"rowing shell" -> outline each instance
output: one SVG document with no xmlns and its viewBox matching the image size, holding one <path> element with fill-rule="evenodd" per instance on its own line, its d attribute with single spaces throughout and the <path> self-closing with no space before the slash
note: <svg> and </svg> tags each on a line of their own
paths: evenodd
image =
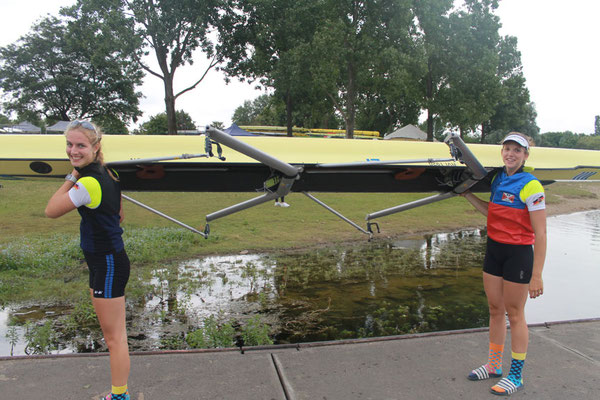
<svg viewBox="0 0 600 400">
<path fill-rule="evenodd" d="M 454 159 L 449 159 L 449 147 L 444 143 L 397 141 L 274 137 L 236 137 L 239 141 L 301 169 L 302 173 L 296 176 L 291 192 L 442 192 L 450 190 L 460 179 L 465 166 Z M 275 174 L 271 168 L 227 146 L 223 146 L 222 153 L 225 160 L 202 156 L 185 159 L 178 155 L 205 154 L 205 136 L 155 136 L 105 135 L 102 140 L 105 161 L 119 173 L 123 190 L 140 191 L 195 191 L 218 192 L 247 192 L 263 189 L 265 182 Z M 65 153 L 65 139 L 63 135 L 17 135 L 1 134 L 0 139 L 0 176 L 23 177 L 62 177 L 73 170 Z M 543 184 L 561 180 L 600 181 L 600 151 L 534 147 L 526 164 Z M 502 168 L 499 145 L 468 144 L 469 148 L 487 170 Z M 474 186 L 473 190 L 486 191 L 490 187 L 483 182 Z M 156 161 L 162 157 L 179 159 Z"/>
</svg>

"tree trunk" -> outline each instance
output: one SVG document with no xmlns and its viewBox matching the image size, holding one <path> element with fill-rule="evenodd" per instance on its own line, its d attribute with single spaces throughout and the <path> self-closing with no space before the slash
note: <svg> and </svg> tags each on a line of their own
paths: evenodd
<svg viewBox="0 0 600 400">
<path fill-rule="evenodd" d="M 167 118 L 168 130 L 168 135 L 177 135 L 177 126 L 175 106 L 175 99 L 173 87 L 173 80 L 172 75 L 165 75 L 164 79 L 165 93 L 165 101 Z"/>
<path fill-rule="evenodd" d="M 433 142 L 433 132 L 434 128 L 433 123 L 433 114 L 429 105 L 427 108 L 428 115 L 427 118 L 427 142 Z M 433 82 L 430 69 L 426 78 L 426 98 L 429 104 L 433 96 Z"/>
<path fill-rule="evenodd" d="M 487 134 L 486 124 L 485 122 L 481 124 L 481 138 L 480 143 L 485 143 L 485 138 Z"/>
<path fill-rule="evenodd" d="M 293 103 L 292 98 L 290 94 L 290 91 L 288 89 L 286 96 L 286 116 L 287 136 L 292 138 L 293 134 L 293 129 L 292 131 L 293 125 L 292 117 Z"/>
<path fill-rule="evenodd" d="M 428 112 L 427 119 L 427 139 L 425 139 L 429 142 L 433 142 L 433 134 L 434 126 L 433 115 L 430 109 L 427 109 L 427 114 Z"/>
<path fill-rule="evenodd" d="M 348 83 L 347 98 L 346 121 L 346 138 L 352 139 L 354 136 L 355 112 L 355 75 L 353 63 L 349 61 L 348 70 Z"/>
</svg>

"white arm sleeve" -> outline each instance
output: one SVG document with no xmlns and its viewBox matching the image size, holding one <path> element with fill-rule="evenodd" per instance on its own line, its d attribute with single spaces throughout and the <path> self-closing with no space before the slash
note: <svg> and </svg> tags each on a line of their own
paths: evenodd
<svg viewBox="0 0 600 400">
<path fill-rule="evenodd" d="M 73 203 L 77 208 L 81 206 L 87 205 L 91 203 L 91 197 L 85 186 L 78 181 L 68 192 L 70 198 Z"/>
</svg>

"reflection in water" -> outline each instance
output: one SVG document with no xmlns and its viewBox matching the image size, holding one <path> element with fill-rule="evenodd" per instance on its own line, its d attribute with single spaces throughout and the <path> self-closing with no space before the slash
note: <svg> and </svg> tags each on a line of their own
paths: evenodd
<svg viewBox="0 0 600 400">
<path fill-rule="evenodd" d="M 151 285 L 152 289 L 141 303 L 128 305 L 130 343 L 132 350 L 185 347 L 184 336 L 201 325 L 205 318 L 214 315 L 237 326 L 257 314 L 269 325 L 276 343 L 283 343 L 378 336 L 487 326 L 487 305 L 481 282 L 481 268 L 485 246 L 485 232 L 473 230 L 427 236 L 424 240 L 377 241 L 358 245 L 261 255 L 220 256 L 188 261 L 173 268 L 156 270 Z M 540 298 L 528 301 L 526 310 L 529 323 L 594 317 L 598 317 L 597 305 L 600 301 L 600 292 L 594 286 L 600 277 L 600 267 L 597 261 L 600 251 L 600 211 L 548 218 L 549 248 L 544 274 L 545 294 Z M 97 325 L 77 329 L 65 322 L 53 326 L 62 333 L 61 344 L 62 351 L 80 352 L 105 350 Z M 33 309 L 6 309 L 0 311 L 0 355 L 10 355 L 10 346 L 5 338 L 9 319 L 22 334 L 24 322 L 54 319 L 73 310 L 55 309 L 50 314 L 36 315 Z M 17 343 L 14 354 L 23 354 L 24 343 Z"/>
<path fill-rule="evenodd" d="M 302 254 L 282 254 L 270 256 L 276 265 L 275 284 L 280 294 L 273 302 L 283 310 L 280 319 L 284 322 L 276 337 L 279 343 L 376 336 L 480 326 L 487 321 L 487 308 L 481 284 L 481 240 L 479 232 L 466 232 L 460 234 L 428 238 L 420 249 L 397 243 L 374 243 L 342 249 L 322 249 Z"/>
</svg>

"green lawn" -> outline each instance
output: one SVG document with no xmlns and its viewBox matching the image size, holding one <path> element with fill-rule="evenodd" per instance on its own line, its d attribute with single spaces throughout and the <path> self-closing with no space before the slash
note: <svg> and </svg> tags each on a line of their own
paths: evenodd
<svg viewBox="0 0 600 400">
<path fill-rule="evenodd" d="M 366 236 L 302 194 L 295 193 L 285 197 L 290 208 L 273 207 L 273 203 L 267 203 L 212 222 L 210 239 L 205 239 L 129 202 L 124 201 L 125 219 L 123 226 L 127 249 L 135 269 L 130 284 L 131 291 L 142 293 L 155 268 L 173 265 L 179 260 L 203 255 L 292 249 L 368 240 Z M 44 209 L 47 201 L 60 184 L 61 180 L 4 180 L 0 184 L 0 303 L 38 299 L 71 301 L 85 292 L 87 271 L 78 247 L 79 214 L 75 212 L 54 220 L 44 217 Z M 373 239 L 415 235 L 431 232 L 449 231 L 485 225 L 485 218 L 474 210 L 466 200 L 456 197 L 438 203 L 414 209 L 376 220 L 380 224 L 381 232 Z M 129 196 L 201 230 L 204 229 L 206 214 L 259 195 L 255 193 L 191 193 L 127 192 Z M 361 226 L 365 228 L 365 216 L 369 213 L 421 198 L 431 194 L 378 194 L 314 193 L 312 194 Z M 588 186 L 581 184 L 553 184 L 547 191 L 549 204 L 556 204 L 570 198 L 595 198 L 596 194 Z"/>
</svg>

